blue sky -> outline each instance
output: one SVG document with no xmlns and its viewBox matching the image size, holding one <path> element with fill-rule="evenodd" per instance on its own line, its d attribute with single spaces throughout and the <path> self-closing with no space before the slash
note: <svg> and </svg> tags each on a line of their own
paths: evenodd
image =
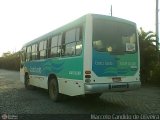
<svg viewBox="0 0 160 120">
<path fill-rule="evenodd" d="M 0 56 L 5 52 L 9 51 L 14 52 L 20 50 L 23 44 L 40 36 L 65 24 L 72 21 L 77 18 L 85 14 L 90 13 L 102 14 L 106 15 L 110 15 L 110 7 L 112 4 L 113 10 L 113 16 L 122 18 L 130 20 L 137 23 L 138 29 L 141 27 L 146 31 L 150 30 L 155 31 L 155 0 L 0 0 L 0 43 L 1 41 L 0 48 Z"/>
</svg>

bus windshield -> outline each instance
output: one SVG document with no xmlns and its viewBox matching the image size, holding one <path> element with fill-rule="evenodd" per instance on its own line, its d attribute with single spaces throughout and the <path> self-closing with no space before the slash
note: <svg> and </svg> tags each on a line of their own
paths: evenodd
<svg viewBox="0 0 160 120">
<path fill-rule="evenodd" d="M 108 20 L 102 19 L 93 19 L 93 48 L 97 51 L 101 52 L 118 53 L 125 53 L 127 52 L 132 53 L 136 52 L 137 48 L 136 41 L 136 27 L 133 25 L 121 22 Z"/>
</svg>

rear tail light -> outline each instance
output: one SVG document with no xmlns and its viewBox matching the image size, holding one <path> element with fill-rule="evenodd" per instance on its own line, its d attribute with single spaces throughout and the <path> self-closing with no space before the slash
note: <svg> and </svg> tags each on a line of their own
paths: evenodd
<svg viewBox="0 0 160 120">
<path fill-rule="evenodd" d="M 91 74 L 90 76 L 91 72 L 92 71 L 86 70 L 85 73 L 85 78 L 91 78 Z"/>
<path fill-rule="evenodd" d="M 87 70 L 86 69 L 85 74 L 91 74 L 91 71 Z"/>
<path fill-rule="evenodd" d="M 87 70 L 85 72 L 85 82 L 89 83 L 90 81 L 91 83 L 90 77 L 91 79 L 91 71 Z"/>
</svg>

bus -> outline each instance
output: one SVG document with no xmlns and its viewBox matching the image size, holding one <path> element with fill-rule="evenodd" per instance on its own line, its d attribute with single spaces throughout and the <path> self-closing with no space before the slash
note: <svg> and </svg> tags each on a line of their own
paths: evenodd
<svg viewBox="0 0 160 120">
<path fill-rule="evenodd" d="M 141 85 L 140 78 L 140 59 L 139 44 L 136 25 L 135 23 L 130 21 L 114 17 L 96 14 L 87 14 L 74 21 L 63 26 L 27 43 L 22 47 L 21 54 L 20 76 L 20 80 L 24 83 L 26 89 L 30 89 L 36 86 L 37 87 L 43 88 L 48 90 L 49 96 L 53 101 L 57 101 L 61 100 L 62 95 L 74 96 L 83 95 L 94 97 L 99 97 L 102 93 L 111 91 L 120 92 L 138 89 Z"/>
</svg>

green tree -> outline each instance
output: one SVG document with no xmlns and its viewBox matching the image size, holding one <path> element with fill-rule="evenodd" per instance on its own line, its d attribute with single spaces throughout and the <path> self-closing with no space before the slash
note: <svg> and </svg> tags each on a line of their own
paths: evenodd
<svg viewBox="0 0 160 120">
<path fill-rule="evenodd" d="M 20 61 L 19 52 L 12 54 L 2 54 L 5 56 L 1 57 L 0 58 L 0 69 L 6 69 L 13 70 L 17 70 L 18 71 L 20 67 Z"/>
<path fill-rule="evenodd" d="M 146 32 L 141 28 L 140 29 L 139 33 L 138 31 L 139 36 L 140 50 L 140 54 L 141 70 L 141 79 L 142 83 L 144 83 L 148 81 L 150 78 L 151 80 L 152 73 L 153 68 L 154 70 L 155 65 L 157 62 L 157 57 L 156 46 L 152 43 L 156 42 L 156 36 L 152 31 Z"/>
</svg>

